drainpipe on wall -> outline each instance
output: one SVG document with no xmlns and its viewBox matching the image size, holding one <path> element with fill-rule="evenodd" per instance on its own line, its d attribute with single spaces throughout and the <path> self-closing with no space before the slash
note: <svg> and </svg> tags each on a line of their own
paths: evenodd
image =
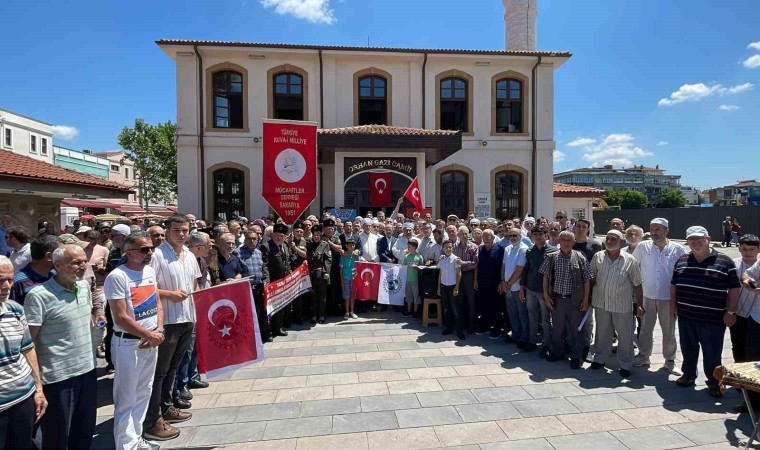
<svg viewBox="0 0 760 450">
<path fill-rule="evenodd" d="M 320 101 L 320 115 L 319 120 L 320 128 L 324 128 L 324 121 L 323 117 L 324 113 L 323 99 L 324 101 L 323 86 L 324 88 L 323 79 L 323 64 L 322 49 L 318 49 L 319 63 L 319 71 L 320 85 L 319 89 Z"/>
<path fill-rule="evenodd" d="M 198 125 L 199 152 L 200 180 L 200 191 L 201 203 L 200 216 L 203 220 L 207 219 L 206 215 L 205 164 L 204 130 L 203 109 L 204 111 L 203 100 L 203 61 L 198 49 L 198 45 L 194 45 L 194 51 L 197 57 L 198 63 L 198 71 L 197 75 L 198 81 L 198 100 L 199 108 L 198 112 L 199 116 Z"/>
<path fill-rule="evenodd" d="M 531 168 L 532 191 L 531 200 L 531 212 L 534 216 L 537 214 L 536 207 L 537 188 L 538 184 L 537 179 L 537 138 L 536 134 L 537 126 L 537 101 L 536 97 L 537 89 L 537 69 L 542 61 L 542 56 L 538 56 L 536 63 L 533 67 L 532 71 L 531 88 L 532 91 L 531 96 L 532 103 L 531 138 L 532 143 Z"/>
<path fill-rule="evenodd" d="M 426 127 L 426 95 L 425 91 L 426 73 L 426 66 L 428 58 L 428 53 L 425 51 L 423 60 L 422 71 L 422 128 L 425 129 Z"/>
</svg>

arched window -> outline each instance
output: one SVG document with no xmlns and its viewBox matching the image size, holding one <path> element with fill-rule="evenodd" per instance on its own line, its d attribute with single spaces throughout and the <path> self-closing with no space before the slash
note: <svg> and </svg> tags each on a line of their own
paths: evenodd
<svg viewBox="0 0 760 450">
<path fill-rule="evenodd" d="M 241 73 L 233 71 L 218 71 L 213 74 L 213 128 L 221 128 L 240 129 L 244 128 L 244 112 L 243 81 L 244 77 Z"/>
<path fill-rule="evenodd" d="M 273 118 L 285 120 L 304 120 L 304 94 L 303 77 L 299 74 L 288 72 L 283 72 L 274 75 L 273 84 L 274 82 L 273 103 Z"/>
<path fill-rule="evenodd" d="M 230 168 L 214 171 L 213 176 L 214 189 L 213 206 L 213 219 L 220 218 L 224 220 L 229 220 L 236 216 L 245 216 L 245 179 L 243 171 Z"/>
<path fill-rule="evenodd" d="M 459 130 L 463 132 L 468 132 L 468 81 L 464 79 L 455 77 L 451 77 L 440 80 L 440 129 L 445 130 Z"/>
<path fill-rule="evenodd" d="M 388 110 L 387 93 L 387 80 L 383 77 L 376 75 L 370 75 L 359 78 L 359 84 L 358 125 L 367 125 L 376 124 L 387 125 Z"/>
<path fill-rule="evenodd" d="M 497 80 L 495 86 L 495 133 L 518 133 L 523 132 L 523 84 L 520 80 L 509 78 Z"/>
<path fill-rule="evenodd" d="M 522 189 L 522 182 L 523 176 L 521 173 L 510 171 L 502 171 L 495 174 L 495 186 L 496 218 L 500 220 L 505 219 L 510 219 L 516 217 L 522 217 L 523 206 L 522 203 L 523 194 Z"/>
<path fill-rule="evenodd" d="M 445 217 L 451 214 L 455 214 L 459 217 L 467 217 L 469 210 L 469 205 L 468 200 L 470 196 L 469 189 L 469 183 L 468 174 L 462 171 L 456 170 L 443 172 L 440 176 L 440 188 L 439 197 L 441 210 L 439 216 Z"/>
</svg>

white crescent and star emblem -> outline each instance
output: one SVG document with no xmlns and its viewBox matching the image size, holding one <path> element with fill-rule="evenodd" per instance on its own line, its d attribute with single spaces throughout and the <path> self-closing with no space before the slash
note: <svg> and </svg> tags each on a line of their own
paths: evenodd
<svg viewBox="0 0 760 450">
<path fill-rule="evenodd" d="M 384 189 L 387 187 L 387 182 L 382 178 L 377 178 L 374 184 L 379 193 L 382 194 Z M 381 189 L 378 185 L 381 181 L 383 185 L 383 186 Z"/>
<path fill-rule="evenodd" d="M 371 269 L 367 268 L 366 268 L 361 271 L 360 276 L 360 280 L 361 278 L 364 282 L 365 287 L 366 286 L 370 286 L 370 282 L 372 280 L 374 279 L 374 273 Z M 365 280 L 364 280 L 363 276 L 366 272 L 370 274 L 370 281 L 369 281 Z"/>
<path fill-rule="evenodd" d="M 233 317 L 232 322 L 234 322 L 238 314 L 237 307 L 234 302 L 228 299 L 220 299 L 213 303 L 209 309 L 208 314 L 208 319 L 212 326 L 216 326 L 213 319 L 213 315 L 216 310 L 222 307 L 229 307 L 233 312 Z M 233 329 L 225 323 L 223 327 L 217 330 L 221 333 L 221 337 L 230 336 L 230 331 Z"/>
<path fill-rule="evenodd" d="M 419 189 L 415 187 L 414 189 L 413 187 L 411 194 L 414 199 L 419 200 L 420 200 L 419 191 Z"/>
</svg>

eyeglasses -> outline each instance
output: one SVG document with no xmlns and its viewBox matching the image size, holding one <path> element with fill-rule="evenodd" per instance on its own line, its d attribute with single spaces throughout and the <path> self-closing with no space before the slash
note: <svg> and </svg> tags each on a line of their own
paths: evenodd
<svg viewBox="0 0 760 450">
<path fill-rule="evenodd" d="M 165 237 L 165 234 L 163 233 L 155 233 L 150 235 L 151 238 L 161 237 Z"/>
<path fill-rule="evenodd" d="M 150 246 L 151 247 L 145 246 L 147 247 L 142 247 L 138 249 L 131 249 L 128 251 L 138 251 L 142 253 L 142 254 L 146 254 L 150 253 L 154 251 L 154 247 Z"/>
<path fill-rule="evenodd" d="M 515 238 L 520 237 L 519 235 L 515 234 L 509 234 L 508 237 L 511 238 Z"/>
</svg>

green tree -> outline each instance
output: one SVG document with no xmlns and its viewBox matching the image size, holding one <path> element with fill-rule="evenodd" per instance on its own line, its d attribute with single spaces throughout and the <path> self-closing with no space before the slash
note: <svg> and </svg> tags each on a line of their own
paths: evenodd
<svg viewBox="0 0 760 450">
<path fill-rule="evenodd" d="M 621 209 L 643 209 L 647 207 L 648 201 L 646 195 L 638 191 L 632 190 L 610 190 L 605 192 L 604 199 L 609 206 L 620 206 Z"/>
<path fill-rule="evenodd" d="M 682 207 L 686 204 L 687 200 L 683 193 L 679 189 L 668 187 L 662 190 L 660 195 L 659 202 L 659 207 L 664 208 L 678 208 Z"/>
<path fill-rule="evenodd" d="M 175 123 L 169 122 L 152 125 L 143 120 L 137 118 L 133 128 L 125 127 L 118 136 L 118 141 L 121 147 L 126 151 L 127 157 L 133 161 L 136 177 L 140 191 L 140 204 L 147 210 L 149 202 L 170 201 L 176 199 L 177 185 L 177 154 L 175 142 L 177 128 Z"/>
</svg>

